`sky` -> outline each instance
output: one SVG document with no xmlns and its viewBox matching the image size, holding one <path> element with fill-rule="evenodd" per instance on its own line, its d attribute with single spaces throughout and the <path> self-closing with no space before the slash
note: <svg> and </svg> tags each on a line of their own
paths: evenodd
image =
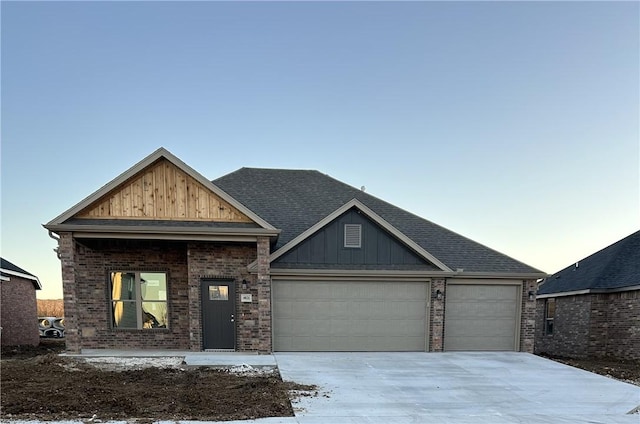
<svg viewBox="0 0 640 424">
<path fill-rule="evenodd" d="M 634 2 L 28 2 L 1 2 L 1 256 L 39 277 L 44 287 L 38 298 L 62 298 L 60 265 L 53 250 L 57 245 L 42 226 L 162 146 L 211 180 L 242 167 L 316 169 L 371 194 L 548 273 L 555 272 L 640 229 L 640 3 Z"/>
</svg>

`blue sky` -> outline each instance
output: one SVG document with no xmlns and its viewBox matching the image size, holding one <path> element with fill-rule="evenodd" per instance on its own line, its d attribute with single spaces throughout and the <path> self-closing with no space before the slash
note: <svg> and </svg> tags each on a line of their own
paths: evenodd
<svg viewBox="0 0 640 424">
<path fill-rule="evenodd" d="M 61 297 L 60 265 L 52 249 L 57 245 L 41 227 L 162 145 L 211 180 L 243 166 L 319 170 L 432 221 L 551 274 L 640 228 L 639 127 L 640 113 L 639 6 L 638 2 L 403 2 L 277 2 L 96 2 L 2 2 L 1 255 L 40 277 L 45 288 L 39 298 Z"/>
</svg>

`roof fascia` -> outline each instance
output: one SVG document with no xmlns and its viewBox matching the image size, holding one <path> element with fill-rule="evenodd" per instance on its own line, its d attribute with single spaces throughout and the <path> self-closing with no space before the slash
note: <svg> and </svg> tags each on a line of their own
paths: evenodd
<svg viewBox="0 0 640 424">
<path fill-rule="evenodd" d="M 49 226 L 60 224 L 69 219 L 102 197 L 158 160 L 164 158 L 227 202 L 239 210 L 263 228 L 267 229 L 276 230 L 273 226 L 221 189 L 167 150 L 161 147 L 151 154 L 121 174 L 98 190 L 81 201 L 74 206 L 52 220 L 44 227 L 50 229 Z"/>
<path fill-rule="evenodd" d="M 431 278 L 442 277 L 448 277 L 452 273 L 444 271 L 409 271 L 387 270 L 337 270 L 315 269 L 283 269 L 271 268 L 270 273 L 271 276 L 284 279 L 299 279 L 299 278 L 320 280 L 330 278 L 337 279 L 341 278 L 358 279 L 369 281 L 373 279 L 385 280 L 391 278 L 395 279 L 400 278 L 410 279 L 424 281 Z"/>
<path fill-rule="evenodd" d="M 540 299 L 560 297 L 579 295 L 588 294 L 605 294 L 622 292 L 640 290 L 640 285 L 633 285 L 635 286 L 630 286 L 612 289 L 588 289 L 572 291 L 553 293 L 536 295 L 536 299 Z"/>
<path fill-rule="evenodd" d="M 455 272 L 454 275 L 457 278 L 482 279 L 540 279 L 548 277 L 548 274 L 542 273 L 502 273 L 480 272 Z"/>
<path fill-rule="evenodd" d="M 0 272 L 4 274 L 11 275 L 21 278 L 27 279 L 33 281 L 35 286 L 36 286 L 36 289 L 40 290 L 42 289 L 42 285 L 38 278 L 39 277 L 34 276 L 34 275 L 22 273 L 2 268 L 0 268 Z M 8 281 L 8 278 L 7 280 L 4 281 Z"/>
<path fill-rule="evenodd" d="M 151 226 L 147 227 L 137 226 L 107 225 L 81 225 L 77 224 L 69 225 L 62 224 L 60 225 L 49 225 L 44 227 L 57 232 L 81 232 L 87 234 L 113 233 L 134 234 L 178 234 L 221 235 L 248 235 L 276 237 L 281 231 L 275 229 L 253 228 L 200 228 L 173 226 Z"/>
<path fill-rule="evenodd" d="M 270 255 L 269 261 L 271 262 L 283 255 L 341 215 L 353 207 L 357 208 L 375 222 L 393 235 L 424 259 L 438 267 L 442 271 L 450 273 L 453 271 L 443 263 L 420 246 L 365 205 L 358 200 L 354 198 L 337 209 L 297 236 L 285 245 Z M 252 271 L 257 265 L 257 261 L 253 261 L 247 268 Z"/>
</svg>

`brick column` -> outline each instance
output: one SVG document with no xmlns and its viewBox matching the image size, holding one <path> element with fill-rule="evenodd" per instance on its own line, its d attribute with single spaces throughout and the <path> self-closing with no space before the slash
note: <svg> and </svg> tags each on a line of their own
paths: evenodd
<svg viewBox="0 0 640 424">
<path fill-rule="evenodd" d="M 188 287 L 189 340 L 189 347 L 191 351 L 199 351 L 203 350 L 203 343 L 201 313 L 201 291 L 200 276 L 203 272 L 198 266 L 197 262 L 199 258 L 198 252 L 193 243 L 187 244 L 187 265 Z"/>
<path fill-rule="evenodd" d="M 537 288 L 536 280 L 523 280 L 521 323 L 520 328 L 520 351 L 524 352 L 533 353 L 534 351 L 536 312 L 536 304 L 535 295 L 533 300 L 529 300 L 529 292 L 535 293 Z"/>
<path fill-rule="evenodd" d="M 269 258 L 270 252 L 269 237 L 258 237 L 257 246 L 257 260 L 258 264 L 257 273 L 258 295 L 258 314 L 259 332 L 259 353 L 270 353 L 272 350 L 272 331 L 271 308 L 271 283 Z"/>
<path fill-rule="evenodd" d="M 81 353 L 81 344 L 78 318 L 76 276 L 75 266 L 76 254 L 76 246 L 71 232 L 63 232 L 59 234 L 60 238 L 58 242 L 58 252 L 60 256 L 61 264 L 64 301 L 65 336 L 66 350 L 71 353 Z"/>
<path fill-rule="evenodd" d="M 432 279 L 431 286 L 431 308 L 430 319 L 431 323 L 430 336 L 431 340 L 430 347 L 430 351 L 435 352 L 443 352 L 444 324 L 445 303 L 446 289 L 445 279 L 441 278 Z M 439 290 L 442 294 L 442 299 L 438 300 L 436 295 Z"/>
</svg>

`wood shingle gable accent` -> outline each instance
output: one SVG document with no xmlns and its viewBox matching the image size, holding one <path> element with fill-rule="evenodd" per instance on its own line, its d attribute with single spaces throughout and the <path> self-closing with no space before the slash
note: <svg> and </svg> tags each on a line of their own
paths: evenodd
<svg viewBox="0 0 640 424">
<path fill-rule="evenodd" d="M 136 219 L 186 221 L 228 222 L 241 224 L 254 223 L 264 230 L 277 234 L 277 229 L 175 156 L 162 147 L 77 204 L 45 225 L 45 228 L 56 231 L 64 229 L 65 221 L 73 219 L 98 219 L 125 220 Z"/>
<path fill-rule="evenodd" d="M 223 222 L 252 222 L 251 219 L 166 159 L 160 159 L 76 215 L 77 218 L 110 219 L 127 219 L 184 220 L 195 221 L 199 220 Z"/>
</svg>

